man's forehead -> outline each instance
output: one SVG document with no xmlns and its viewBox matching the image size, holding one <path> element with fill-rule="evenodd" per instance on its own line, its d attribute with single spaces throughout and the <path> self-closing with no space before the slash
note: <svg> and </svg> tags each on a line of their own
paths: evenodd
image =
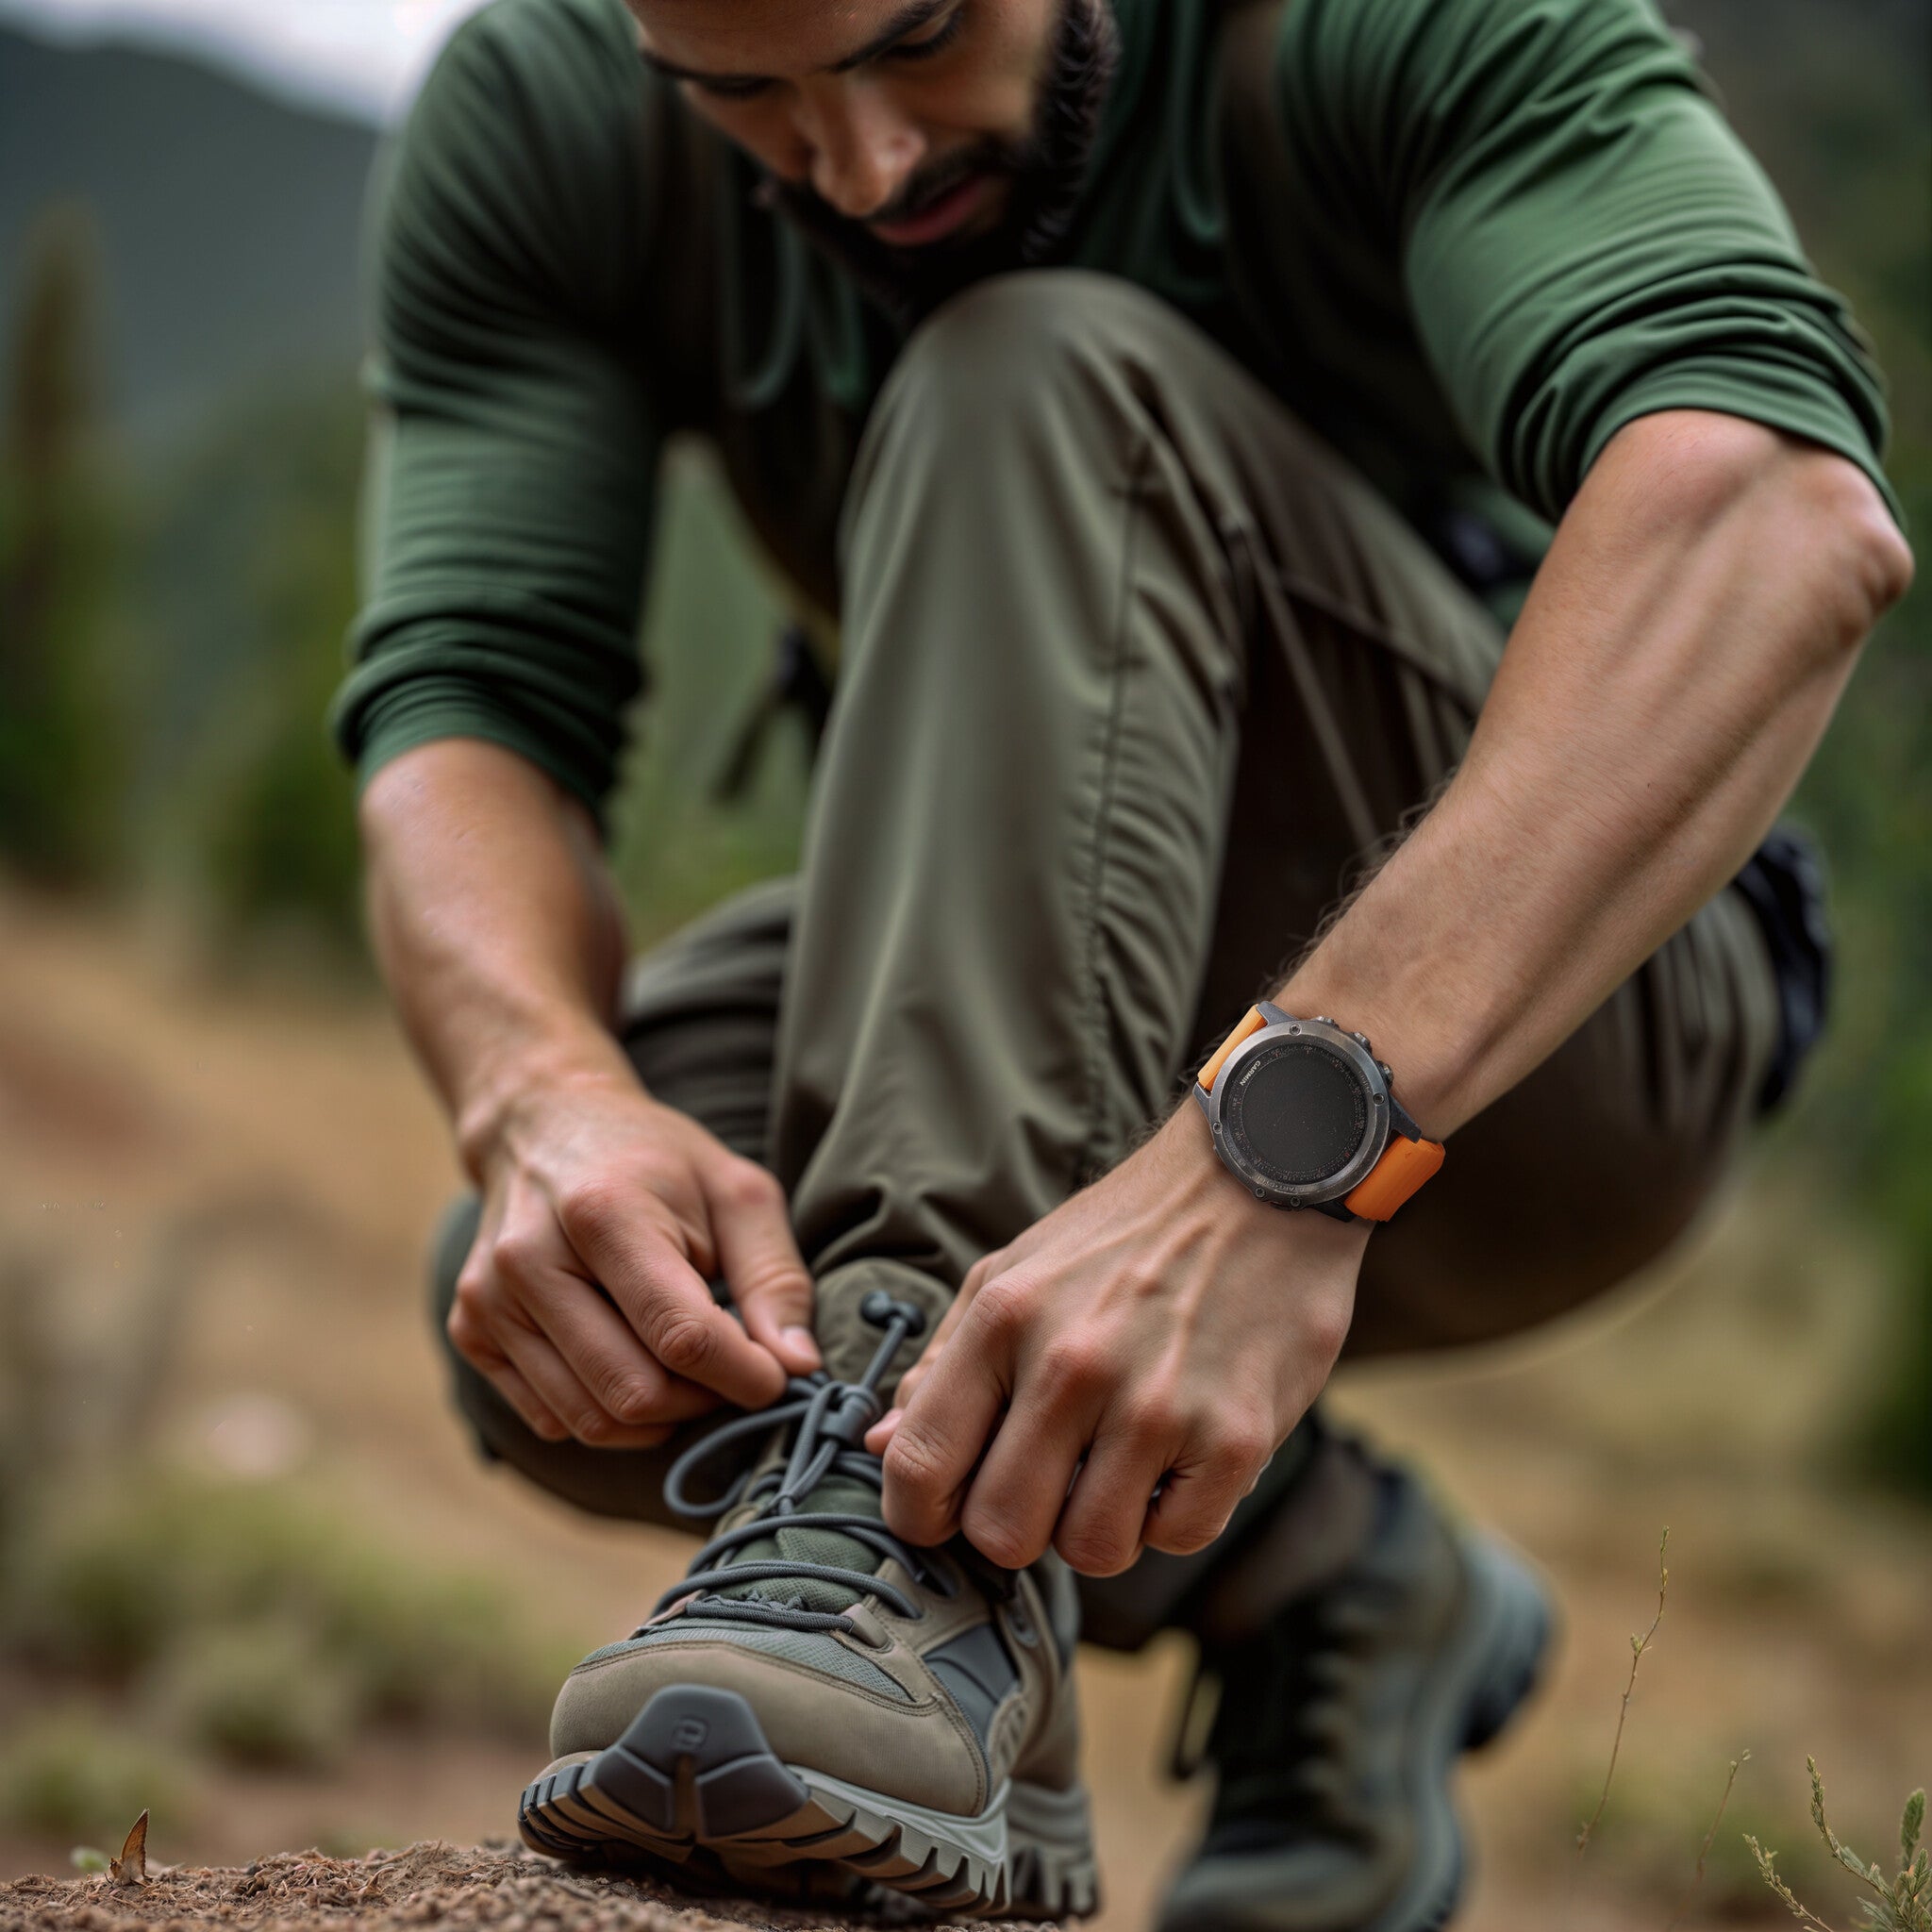
<svg viewBox="0 0 1932 1932">
<path fill-rule="evenodd" d="M 835 69 L 847 63 L 915 10 L 906 0 L 626 0 L 645 52 L 674 66 L 704 73 L 794 75 Z"/>
</svg>

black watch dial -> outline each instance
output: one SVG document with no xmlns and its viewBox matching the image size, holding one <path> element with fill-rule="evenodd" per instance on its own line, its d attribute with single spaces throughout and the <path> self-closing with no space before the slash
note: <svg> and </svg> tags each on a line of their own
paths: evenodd
<svg viewBox="0 0 1932 1932">
<path fill-rule="evenodd" d="M 1284 1189 L 1311 1187 L 1345 1170 L 1372 1131 L 1370 1094 L 1358 1072 L 1339 1055 L 1309 1040 L 1291 1040 L 1262 1047 L 1241 1063 L 1223 1103 L 1221 1118 L 1224 1133 L 1241 1158 L 1272 1185 Z"/>
</svg>

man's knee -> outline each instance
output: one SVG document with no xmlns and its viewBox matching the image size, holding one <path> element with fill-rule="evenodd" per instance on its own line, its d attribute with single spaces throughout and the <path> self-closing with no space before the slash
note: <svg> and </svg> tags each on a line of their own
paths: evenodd
<svg viewBox="0 0 1932 1932">
<path fill-rule="evenodd" d="M 874 411 L 874 424 L 915 423 L 921 444 L 944 464 L 957 462 L 971 450 L 1013 429 L 1037 433 L 1056 399 L 1081 404 L 1079 416 L 1100 423 L 1132 393 L 1131 386 L 1108 381 L 1109 373 L 1130 365 L 1139 347 L 1191 326 L 1158 299 L 1120 279 L 1078 270 L 1031 270 L 986 279 L 946 302 L 919 326 L 897 360 Z"/>
</svg>

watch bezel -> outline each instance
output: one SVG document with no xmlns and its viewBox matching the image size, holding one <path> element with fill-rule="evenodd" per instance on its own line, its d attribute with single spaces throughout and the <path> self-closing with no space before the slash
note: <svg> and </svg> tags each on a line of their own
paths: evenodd
<svg viewBox="0 0 1932 1932">
<path fill-rule="evenodd" d="M 1300 1019 L 1265 1005 L 1260 1008 L 1269 1021 L 1231 1052 L 1220 1069 L 1211 1091 L 1196 1090 L 1208 1117 L 1218 1155 L 1254 1195 L 1274 1206 L 1291 1208 L 1316 1208 L 1342 1199 L 1367 1176 L 1386 1150 L 1393 1128 L 1391 1095 L 1388 1081 L 1371 1051 L 1353 1036 L 1325 1019 Z M 1291 1036 L 1330 1052 L 1353 1071 L 1368 1095 L 1369 1128 L 1357 1149 L 1342 1168 L 1318 1181 L 1293 1186 L 1280 1185 L 1257 1165 L 1224 1118 L 1223 1101 L 1237 1086 L 1241 1066 Z"/>
</svg>

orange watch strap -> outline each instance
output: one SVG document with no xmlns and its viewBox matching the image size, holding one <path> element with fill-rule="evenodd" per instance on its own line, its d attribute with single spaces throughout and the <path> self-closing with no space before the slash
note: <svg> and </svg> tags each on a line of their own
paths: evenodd
<svg viewBox="0 0 1932 1932">
<path fill-rule="evenodd" d="M 1237 1047 L 1270 1023 L 1257 1008 L 1251 1008 L 1202 1068 L 1197 1082 L 1204 1091 L 1211 1092 L 1224 1064 Z"/>
<path fill-rule="evenodd" d="M 1392 1137 L 1378 1162 L 1344 1199 L 1344 1205 L 1359 1218 L 1379 1222 L 1387 1222 L 1442 1165 L 1445 1151 L 1442 1145 L 1421 1138 L 1412 1140 L 1399 1134 Z"/>
<path fill-rule="evenodd" d="M 1442 1166 L 1445 1151 L 1441 1143 L 1395 1133 L 1373 1169 L 1343 1199 L 1343 1205 L 1359 1219 L 1387 1222 Z M 1205 1064 L 1197 1076 L 1200 1089 L 1210 1094 L 1226 1061 L 1240 1045 L 1271 1024 L 1258 1008 L 1251 1008 Z"/>
</svg>

